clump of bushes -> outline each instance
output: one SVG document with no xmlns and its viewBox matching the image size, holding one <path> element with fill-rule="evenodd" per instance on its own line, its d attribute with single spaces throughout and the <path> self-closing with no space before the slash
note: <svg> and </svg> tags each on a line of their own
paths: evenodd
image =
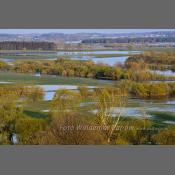
<svg viewBox="0 0 175 175">
<path fill-rule="evenodd" d="M 141 98 L 158 98 L 171 96 L 175 95 L 175 83 L 158 83 L 142 82 L 137 82 L 125 80 L 120 82 L 118 86 L 123 89 L 127 90 L 130 94 Z"/>
</svg>

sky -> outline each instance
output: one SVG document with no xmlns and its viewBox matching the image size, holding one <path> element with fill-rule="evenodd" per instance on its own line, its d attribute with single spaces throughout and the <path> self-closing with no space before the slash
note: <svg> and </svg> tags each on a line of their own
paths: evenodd
<svg viewBox="0 0 175 175">
<path fill-rule="evenodd" d="M 0 33 L 7 34 L 25 34 L 38 33 L 36 34 L 43 33 L 63 33 L 67 34 L 80 33 L 133 33 L 137 32 L 138 33 L 147 32 L 164 31 L 175 31 L 175 29 L 0 29 Z"/>
</svg>

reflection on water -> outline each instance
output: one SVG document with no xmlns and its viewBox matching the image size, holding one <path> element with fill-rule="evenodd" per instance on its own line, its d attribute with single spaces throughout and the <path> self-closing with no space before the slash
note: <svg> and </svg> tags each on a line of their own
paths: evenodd
<svg viewBox="0 0 175 175">
<path fill-rule="evenodd" d="M 6 63 L 10 63 L 15 61 L 15 59 L 7 58 L 0 58 L 0 60 L 6 62 Z"/>
<path fill-rule="evenodd" d="M 175 105 L 175 100 L 169 100 L 171 101 L 167 101 L 166 104 L 168 104 Z"/>
<path fill-rule="evenodd" d="M 121 114 L 123 116 L 134 116 L 136 118 L 142 118 L 149 117 L 151 116 L 147 114 L 146 117 L 143 112 L 144 112 L 141 107 L 117 107 L 112 109 L 114 118 L 117 114 Z"/>
<path fill-rule="evenodd" d="M 112 107 L 110 111 L 113 117 L 117 117 L 119 116 L 126 117 L 130 117 L 139 118 L 152 117 L 148 114 L 145 115 L 143 112 L 141 107 Z M 99 111 L 97 110 L 93 110 L 90 112 L 96 113 Z"/>
<path fill-rule="evenodd" d="M 16 133 L 13 133 L 12 136 L 11 140 L 13 144 L 17 144 L 17 142 L 18 142 Z"/>
<path fill-rule="evenodd" d="M 85 58 L 77 57 L 79 58 L 75 57 L 71 58 L 73 60 L 91 60 L 95 63 L 100 63 L 107 64 L 111 66 L 114 66 L 116 64 L 121 64 L 119 63 L 124 64 L 128 57 L 129 56 L 122 56 L 120 57 L 109 57 L 105 58 L 91 57 Z"/>
<path fill-rule="evenodd" d="M 34 77 L 35 76 L 36 77 L 40 77 L 41 75 L 41 73 L 35 73 Z"/>
<path fill-rule="evenodd" d="M 45 92 L 46 91 L 55 91 L 61 89 L 75 90 L 78 89 L 78 86 L 74 85 L 36 85 L 39 87 L 43 88 Z M 85 86 L 90 89 L 95 88 L 97 87 L 95 86 Z"/>
<path fill-rule="evenodd" d="M 0 84 L 11 84 L 13 82 L 10 82 L 0 81 Z"/>
<path fill-rule="evenodd" d="M 153 70 L 155 71 L 150 71 L 152 72 L 160 75 L 169 76 L 175 76 L 175 72 L 174 72 L 170 70 L 160 71 L 162 70 Z"/>
<path fill-rule="evenodd" d="M 111 57 L 107 57 L 101 58 L 98 57 L 99 54 L 122 54 L 120 55 L 129 54 L 138 54 L 142 52 L 140 51 L 87 51 L 85 52 L 58 52 L 58 55 L 67 55 L 72 56 L 71 59 L 76 60 L 91 60 L 95 63 L 100 63 L 107 64 L 111 66 L 112 66 L 119 63 L 124 64 L 124 63 L 128 57 L 128 56 Z M 88 56 L 88 55 L 92 55 L 90 54 L 98 55 L 96 56 Z M 83 55 L 87 55 L 87 56 L 83 56 Z"/>
<path fill-rule="evenodd" d="M 116 51 L 112 50 L 114 51 L 86 51 L 72 52 L 66 51 L 68 52 L 63 52 L 61 51 L 62 52 L 57 52 L 57 55 L 83 55 L 98 54 L 139 54 L 142 52 L 140 51 Z"/>
<path fill-rule="evenodd" d="M 45 92 L 44 99 L 46 101 L 52 100 L 55 94 L 55 92 Z"/>
<path fill-rule="evenodd" d="M 175 104 L 175 100 L 174 98 L 161 100 L 147 100 L 130 98 L 126 107 L 117 107 L 111 108 L 111 112 L 113 116 L 114 117 L 115 117 L 119 114 L 124 117 L 132 117 L 139 118 L 152 117 L 150 113 L 151 112 L 166 112 L 170 113 L 175 114 L 175 108 L 173 104 Z M 95 113 L 98 111 L 96 110 L 91 111 L 94 113 Z"/>
<path fill-rule="evenodd" d="M 139 107 L 143 107 L 146 112 L 155 112 L 153 111 L 160 112 L 166 112 L 175 113 L 175 108 L 174 106 L 175 102 L 175 98 L 167 98 L 165 99 L 129 99 L 128 104 L 128 105 L 132 107 L 136 106 L 137 108 Z"/>
<path fill-rule="evenodd" d="M 128 56 L 111 57 L 101 58 L 98 57 L 99 54 L 119 54 L 123 55 L 128 54 L 132 55 L 133 54 L 138 54 L 142 52 L 140 51 L 83 51 L 85 52 L 82 51 L 78 52 L 58 52 L 57 55 L 60 56 L 71 56 L 71 59 L 76 60 L 91 60 L 95 62 L 96 63 L 102 63 L 107 64 L 111 66 L 112 66 L 118 63 L 124 64 L 124 63 L 128 57 Z M 7 59 L 5 57 L 4 59 L 0 59 L 7 63 L 12 65 L 14 61 L 18 60 L 19 58 L 14 59 L 12 58 Z M 57 58 L 55 57 L 51 58 L 39 58 L 42 60 L 57 60 Z M 89 56 L 93 54 L 98 56 Z"/>
<path fill-rule="evenodd" d="M 119 114 L 124 117 L 147 118 L 148 116 L 148 118 L 152 117 L 150 113 L 151 112 L 166 112 L 170 113 L 175 114 L 175 108 L 174 106 L 175 102 L 175 98 L 157 99 L 143 99 L 133 98 L 129 98 L 126 107 L 117 107 L 111 108 L 111 110 L 113 117 L 115 117 Z M 36 85 L 39 87 L 43 88 L 45 93 L 44 100 L 47 101 L 52 100 L 55 94 L 55 91 L 59 89 L 66 89 L 73 90 L 77 90 L 78 86 L 74 85 Z M 92 105 L 94 106 L 97 103 L 95 102 L 83 102 L 80 104 L 80 108 L 81 107 Z M 95 87 L 95 86 L 86 86 L 90 89 L 96 88 Z M 168 124 L 174 124 L 170 121 L 164 121 Z M 94 110 L 90 112 L 96 113 L 97 111 L 98 110 Z M 42 112 L 49 112 L 47 109 Z"/>
<path fill-rule="evenodd" d="M 128 57 L 129 56 L 124 56 L 122 57 L 117 57 L 103 58 L 93 58 L 92 60 L 96 63 L 100 63 L 107 64 L 111 66 L 115 65 L 116 64 L 121 64 L 119 63 L 124 64 Z"/>
<path fill-rule="evenodd" d="M 46 101 L 52 100 L 55 94 L 55 91 L 61 89 L 66 89 L 73 90 L 77 89 L 77 86 L 71 85 L 36 85 L 40 87 L 44 90 L 45 93 L 44 98 L 45 102 Z"/>
<path fill-rule="evenodd" d="M 143 111 L 145 111 L 147 113 L 156 111 L 159 112 L 168 112 L 175 113 L 175 108 L 174 106 L 175 102 L 175 98 L 159 99 L 144 99 L 130 98 L 126 107 L 119 108 L 117 107 L 112 109 L 114 115 L 121 112 L 123 116 L 144 117 L 143 116 Z M 36 85 L 44 89 L 45 95 L 44 94 L 44 99 L 45 101 L 52 100 L 55 94 L 55 91 L 61 89 L 77 90 L 78 86 L 72 85 Z M 94 102 L 84 102 L 79 106 L 85 106 L 95 104 Z M 90 89 L 95 88 L 95 86 L 88 86 L 86 87 Z M 148 117 L 150 116 L 148 115 L 147 115 Z"/>
<path fill-rule="evenodd" d="M 165 121 L 162 123 L 169 124 L 173 124 L 174 126 L 175 122 L 175 121 Z"/>
<path fill-rule="evenodd" d="M 36 86 L 40 87 L 44 89 L 44 91 L 48 92 L 49 91 L 55 91 L 61 89 L 67 89 L 72 90 L 77 89 L 78 86 L 72 85 L 38 85 Z"/>
<path fill-rule="evenodd" d="M 64 89 L 73 90 L 77 90 L 78 88 L 78 86 L 74 85 L 36 85 L 39 87 L 43 89 L 45 93 L 44 98 L 45 102 L 46 101 L 52 100 L 55 94 L 56 89 L 57 90 Z M 92 89 L 96 87 L 97 86 L 85 86 L 89 89 Z"/>
<path fill-rule="evenodd" d="M 166 81 L 162 80 L 160 81 L 154 80 L 156 81 L 145 81 L 151 83 L 156 83 L 154 84 L 159 83 L 175 83 L 175 80 L 164 80 Z"/>
</svg>

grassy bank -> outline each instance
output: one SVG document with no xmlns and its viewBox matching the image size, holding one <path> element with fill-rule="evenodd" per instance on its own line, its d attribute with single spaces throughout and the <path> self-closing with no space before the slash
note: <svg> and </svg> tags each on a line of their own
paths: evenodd
<svg viewBox="0 0 175 175">
<path fill-rule="evenodd" d="M 11 72 L 0 72 L 0 82 L 11 82 L 19 84 L 19 83 L 24 84 L 36 84 L 45 85 L 43 84 L 52 85 L 58 85 L 62 84 L 67 85 L 87 85 L 91 86 L 102 85 L 110 85 L 114 83 L 112 81 L 98 80 L 93 79 L 89 78 L 83 78 L 69 77 L 59 76 L 43 75 L 40 77 L 33 76 L 35 75 L 33 74 L 15 73 Z"/>
<path fill-rule="evenodd" d="M 175 121 L 175 114 L 173 114 L 169 112 L 153 112 L 151 113 L 154 118 L 155 119 L 160 121 L 164 121 L 168 120 L 171 121 Z"/>
</svg>

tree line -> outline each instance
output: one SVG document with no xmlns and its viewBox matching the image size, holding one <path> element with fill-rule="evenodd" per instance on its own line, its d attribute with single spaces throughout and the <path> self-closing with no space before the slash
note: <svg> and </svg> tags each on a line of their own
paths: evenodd
<svg viewBox="0 0 175 175">
<path fill-rule="evenodd" d="M 175 66 L 175 52 L 170 51 L 160 52 L 155 52 L 151 51 L 153 52 L 146 52 L 142 54 L 130 56 L 126 61 L 126 65 L 129 65 L 127 66 L 134 64 L 147 66 L 147 68 L 149 68 L 153 70 L 159 69 L 160 70 L 164 70 L 168 69 L 175 70 L 174 68 Z"/>
<path fill-rule="evenodd" d="M 52 50 L 50 51 L 56 50 L 56 45 L 52 42 L 35 42 L 19 41 L 3 41 L 5 42 L 0 42 L 0 50 Z"/>
<path fill-rule="evenodd" d="M 174 80 L 175 78 L 175 77 L 170 77 L 156 74 L 145 69 L 142 69 L 142 67 L 135 67 L 135 65 L 128 67 L 123 67 L 119 65 L 113 66 L 111 66 L 103 64 L 98 63 L 100 64 L 93 63 L 93 61 L 83 61 L 60 58 L 54 61 L 24 61 L 16 62 L 14 66 L 13 66 L 11 70 L 16 72 L 23 73 L 35 73 L 39 72 L 42 74 L 65 76 L 92 78 L 98 79 L 115 80 L 120 80 L 125 79 L 137 81 L 156 80 Z"/>
<path fill-rule="evenodd" d="M 139 58 L 139 61 L 135 61 L 131 58 L 127 60 L 125 65 L 120 65 L 110 66 L 105 64 L 99 63 L 97 64 L 90 60 L 90 61 L 73 60 L 69 59 L 61 58 L 56 59 L 58 60 L 50 61 L 22 61 L 14 62 L 14 65 L 10 65 L 2 61 L 0 61 L 0 70 L 3 71 L 13 71 L 19 73 L 38 73 L 52 75 L 64 76 L 71 77 L 81 77 L 98 79 L 113 80 L 122 80 L 127 79 L 125 80 L 140 81 L 148 81 L 161 80 L 159 81 L 166 80 L 175 80 L 175 77 L 171 76 L 167 76 L 154 73 L 154 72 L 149 70 L 149 68 L 154 65 L 149 65 L 143 61 L 142 62 Z"/>
<path fill-rule="evenodd" d="M 154 43 L 171 42 L 175 42 L 175 37 L 141 37 L 133 38 L 126 37 L 122 38 L 98 38 L 88 39 L 82 40 L 82 43 L 87 44 L 93 44 L 100 43 L 104 44 L 111 43 Z"/>
</svg>

